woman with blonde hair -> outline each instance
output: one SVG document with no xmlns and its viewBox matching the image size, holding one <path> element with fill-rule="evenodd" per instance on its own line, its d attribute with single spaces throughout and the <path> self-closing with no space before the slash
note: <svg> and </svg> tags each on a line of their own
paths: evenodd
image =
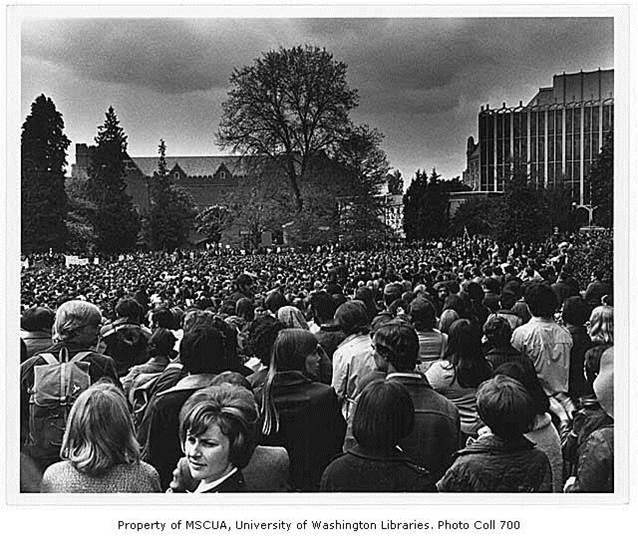
<svg viewBox="0 0 638 540">
<path fill-rule="evenodd" d="M 585 354 L 584 366 L 585 374 L 585 379 L 591 384 L 597 376 L 600 370 L 600 361 L 603 353 L 614 344 L 614 336 L 613 307 L 602 305 L 595 308 L 591 313 L 588 326 L 588 332 L 593 345 Z M 594 395 L 593 389 L 590 385 L 588 389 L 588 395 Z"/>
<path fill-rule="evenodd" d="M 313 373 L 318 373 L 320 352 L 317 340 L 309 331 L 298 329 L 284 329 L 279 334 L 275 342 L 268 375 L 263 388 L 257 392 L 257 400 L 261 405 L 263 423 L 261 445 L 286 447 L 290 458 L 290 481 L 292 489 L 300 491 L 317 491 L 323 470 L 332 458 L 341 451 L 345 430 L 345 422 L 341 414 L 334 388 L 312 380 Z"/>
<path fill-rule="evenodd" d="M 140 449 L 136 439 L 132 419 L 125 396 L 114 384 L 101 382 L 90 387 L 79 395 L 70 411 L 60 453 L 62 461 L 49 466 L 42 477 L 41 492 L 75 493 L 160 492 L 159 475 L 152 466 L 140 460 Z"/>
</svg>

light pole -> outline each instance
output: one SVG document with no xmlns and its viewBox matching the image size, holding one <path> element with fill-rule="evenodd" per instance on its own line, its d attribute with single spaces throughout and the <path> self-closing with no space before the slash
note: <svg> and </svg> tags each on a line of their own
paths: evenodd
<svg viewBox="0 0 638 540">
<path fill-rule="evenodd" d="M 593 206 L 590 204 L 578 204 L 574 201 L 572 204 L 573 209 L 576 210 L 580 208 L 582 208 L 586 210 L 588 214 L 588 226 L 590 227 L 592 226 L 593 218 L 593 214 L 594 210 L 598 208 L 598 206 Z"/>
</svg>

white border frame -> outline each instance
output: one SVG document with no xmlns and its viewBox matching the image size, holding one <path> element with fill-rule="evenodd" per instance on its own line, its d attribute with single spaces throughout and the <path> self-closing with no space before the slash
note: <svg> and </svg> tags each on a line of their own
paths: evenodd
<svg viewBox="0 0 638 540">
<path fill-rule="evenodd" d="M 337 5 L 314 6 L 258 5 L 221 5 L 202 7 L 154 6 L 151 13 L 148 6 L 56 6 L 54 10 L 36 6 L 9 7 L 7 26 L 7 178 L 6 205 L 6 252 L 5 265 L 6 307 L 2 315 L 5 320 L 6 382 L 7 455 L 3 467 L 7 474 L 6 493 L 8 504 L 53 506 L 64 505 L 141 505 L 166 506 L 211 504 L 210 495 L 185 497 L 178 495 L 146 494 L 141 502 L 139 495 L 70 495 L 18 494 L 18 467 L 5 465 L 19 463 L 19 423 L 15 413 L 19 398 L 18 375 L 18 364 L 9 360 L 19 357 L 17 342 L 9 339 L 19 333 L 19 279 L 20 205 L 19 168 L 20 145 L 20 98 L 20 28 L 23 21 L 29 18 L 134 17 L 140 18 L 203 17 L 237 18 L 352 17 L 486 17 L 526 17 L 595 16 L 614 17 L 615 87 L 614 105 L 615 127 L 615 249 L 616 373 L 615 381 L 616 417 L 616 492 L 612 495 L 576 494 L 508 494 L 418 495 L 396 494 L 270 494 L 225 494 L 223 498 L 224 505 L 309 505 L 313 508 L 323 505 L 391 505 L 397 508 L 413 505 L 489 504 L 524 505 L 620 504 L 628 502 L 630 475 L 635 472 L 629 469 L 629 308 L 629 292 L 629 259 L 634 254 L 629 251 L 630 229 L 629 202 L 636 199 L 635 186 L 629 182 L 629 8 L 627 4 L 610 6 L 539 2 L 532 6 L 518 5 L 473 5 L 451 6 L 419 5 L 359 5 L 346 7 Z"/>
</svg>

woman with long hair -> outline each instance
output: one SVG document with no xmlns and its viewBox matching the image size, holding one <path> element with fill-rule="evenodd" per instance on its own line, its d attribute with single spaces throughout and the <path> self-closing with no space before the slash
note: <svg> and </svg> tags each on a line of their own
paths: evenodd
<svg viewBox="0 0 638 540">
<path fill-rule="evenodd" d="M 262 445 L 286 447 L 290 458 L 290 480 L 292 489 L 300 491 L 316 491 L 323 471 L 331 459 L 340 452 L 345 432 L 345 422 L 341 414 L 334 389 L 327 385 L 317 382 L 321 351 L 315 338 L 308 330 L 294 329 L 284 329 L 279 334 L 274 344 L 269 371 L 263 389 L 256 393 L 261 404 L 262 424 Z"/>
<path fill-rule="evenodd" d="M 135 436 L 133 422 L 124 394 L 112 383 L 97 383 L 80 394 L 70 411 L 60 453 L 62 461 L 49 466 L 43 476 L 41 491 L 64 493 L 160 492 L 159 475 L 152 466 L 140 460 L 140 448 Z"/>
<path fill-rule="evenodd" d="M 466 319 L 459 319 L 450 326 L 447 348 L 443 361 L 434 363 L 425 374 L 432 388 L 452 401 L 459 409 L 461 424 L 461 431 L 465 438 L 476 435 L 478 430 L 482 423 L 479 417 L 476 405 L 476 392 L 479 385 L 491 377 L 491 369 L 483 355 L 481 347 L 481 333 L 477 326 Z"/>
</svg>

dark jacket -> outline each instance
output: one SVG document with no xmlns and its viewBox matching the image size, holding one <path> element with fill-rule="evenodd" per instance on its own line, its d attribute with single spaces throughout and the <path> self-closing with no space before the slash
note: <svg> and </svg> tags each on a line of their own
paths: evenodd
<svg viewBox="0 0 638 540">
<path fill-rule="evenodd" d="M 582 454 L 585 443 L 593 432 L 604 427 L 613 425 L 613 419 L 603 410 L 595 399 L 583 400 L 584 405 L 574 413 L 571 431 L 565 433 L 562 439 L 562 450 L 565 467 L 565 477 L 575 475 Z"/>
<path fill-rule="evenodd" d="M 113 358 L 116 364 L 117 372 L 120 377 L 124 376 L 133 365 L 138 365 L 147 361 L 149 356 L 148 351 L 148 341 L 150 337 L 150 331 L 138 324 L 130 323 L 126 318 L 120 318 L 102 328 L 101 333 L 102 347 L 101 349 L 103 353 Z"/>
<path fill-rule="evenodd" d="M 601 299 L 602 297 L 611 293 L 611 286 L 607 283 L 603 282 L 599 280 L 595 280 L 589 284 L 585 292 L 584 299 L 593 309 L 601 304 Z"/>
<path fill-rule="evenodd" d="M 332 461 L 322 475 L 320 491 L 329 492 L 435 492 L 436 488 L 428 471 L 414 463 L 404 452 L 396 449 L 389 455 L 371 452 L 364 449 L 357 445 Z"/>
<path fill-rule="evenodd" d="M 522 357 L 521 352 L 516 350 L 515 348 L 508 344 L 506 347 L 496 348 L 497 347 L 491 348 L 485 353 L 485 358 L 493 370 L 494 370 L 503 363 L 520 361 Z"/>
<path fill-rule="evenodd" d="M 40 352 L 44 352 L 52 346 L 52 337 L 50 331 L 28 331 L 20 330 L 20 337 L 23 341 L 27 349 L 27 354 L 26 359 L 31 357 Z"/>
<path fill-rule="evenodd" d="M 569 374 L 568 393 L 571 398 L 576 401 L 581 397 L 592 391 L 585 380 L 584 369 L 584 364 L 586 351 L 592 347 L 592 343 L 585 326 L 573 326 L 568 324 L 566 327 L 572 338 L 573 345 L 570 354 Z"/>
<path fill-rule="evenodd" d="M 330 359 L 332 359 L 332 357 L 339 345 L 346 337 L 345 333 L 333 324 L 322 324 L 319 331 L 314 334 L 320 344 Z"/>
<path fill-rule="evenodd" d="M 183 455 L 179 439 L 179 414 L 183 405 L 190 396 L 198 390 L 208 387 L 215 374 L 199 374 L 188 376 L 180 380 L 174 387 L 156 394 L 149 405 L 145 418 L 148 414 L 148 433 L 146 442 L 142 452 L 142 459 L 152 465 L 160 475 L 160 482 L 163 490 L 167 489 L 172 478 L 172 473 L 182 455 Z"/>
<path fill-rule="evenodd" d="M 412 433 L 407 437 L 399 442 L 399 446 L 416 464 L 429 470 L 434 483 L 441 477 L 452 462 L 454 453 L 458 450 L 460 437 L 460 422 L 458 409 L 451 401 L 432 389 L 424 375 L 419 373 L 392 373 L 386 377 L 401 383 L 408 391 L 413 402 L 415 411 L 415 424 Z"/>
<path fill-rule="evenodd" d="M 29 401 L 34 382 L 34 367 L 46 364 L 46 360 L 38 354 L 24 361 L 20 367 L 20 417 L 21 449 L 36 461 L 36 465 L 44 469 L 57 460 L 41 460 L 32 454 L 28 441 L 29 427 Z M 107 356 L 91 351 L 82 361 L 88 364 L 88 372 L 91 384 L 93 384 L 104 377 L 120 387 L 120 383 L 117 376 L 113 359 Z M 86 346 L 81 346 L 71 343 L 66 344 L 58 343 L 43 352 L 51 353 L 57 358 L 62 348 L 66 345 L 70 360 L 77 353 L 88 350 Z"/>
<path fill-rule="evenodd" d="M 507 441 L 495 435 L 487 435 L 469 443 L 467 447 L 458 452 L 456 460 L 437 484 L 439 492 L 552 492 L 552 477 L 550 464 L 545 452 L 535 448 L 533 443 L 523 436 L 513 441 Z"/>
<path fill-rule="evenodd" d="M 581 453 L 576 474 L 576 482 L 566 491 L 575 492 L 613 493 L 614 489 L 614 430 L 613 425 L 597 429 L 586 440 Z"/>
<path fill-rule="evenodd" d="M 292 489 L 304 491 L 317 491 L 323 471 L 332 458 L 341 452 L 346 426 L 333 388 L 325 384 L 312 382 L 301 373 L 296 371 L 288 371 L 277 374 L 272 388 L 275 406 L 279 413 L 279 430 L 267 436 L 262 436 L 261 445 L 268 446 L 283 446 L 288 452 L 290 460 L 290 481 Z M 258 391 L 257 402 L 262 403 L 261 391 Z"/>
</svg>

